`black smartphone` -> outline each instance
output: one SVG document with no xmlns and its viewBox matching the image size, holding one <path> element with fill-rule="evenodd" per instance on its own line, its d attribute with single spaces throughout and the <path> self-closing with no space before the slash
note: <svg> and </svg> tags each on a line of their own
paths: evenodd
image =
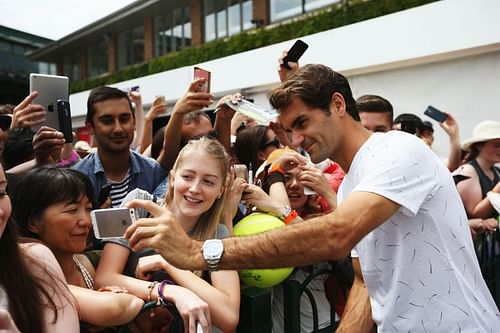
<svg viewBox="0 0 500 333">
<path fill-rule="evenodd" d="M 292 69 L 291 68 L 288 64 L 289 60 L 291 62 L 297 62 L 307 49 L 308 48 L 308 44 L 307 44 L 301 40 L 297 40 L 292 47 L 288 50 L 287 55 L 283 58 L 283 62 L 282 66 L 283 66 L 288 69 Z"/>
<path fill-rule="evenodd" d="M 111 188 L 111 184 L 107 184 L 102 186 L 100 191 L 97 203 L 100 208 L 105 201 L 106 201 L 110 194 Z"/>
<path fill-rule="evenodd" d="M 425 111 L 424 110 L 424 114 L 433 119 L 441 123 L 445 121 L 447 119 L 447 115 L 443 112 L 430 105 L 429 105 Z"/>
<path fill-rule="evenodd" d="M 402 120 L 401 125 L 401 130 L 403 131 L 414 135 L 417 131 L 417 122 L 414 120 Z"/>
<path fill-rule="evenodd" d="M 68 101 L 59 99 L 56 103 L 57 107 L 59 126 L 59 130 L 64 134 L 65 142 L 69 143 L 73 141 L 72 126 L 71 116 L 70 105 Z"/>
</svg>

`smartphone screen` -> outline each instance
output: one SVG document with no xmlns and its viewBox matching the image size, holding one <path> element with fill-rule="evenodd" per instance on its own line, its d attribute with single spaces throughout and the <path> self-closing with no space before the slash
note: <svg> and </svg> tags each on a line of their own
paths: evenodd
<svg viewBox="0 0 500 333">
<path fill-rule="evenodd" d="M 98 209 L 91 211 L 91 218 L 95 237 L 99 239 L 122 237 L 128 227 L 135 222 L 135 210 L 124 207 L 117 208 Z"/>
<path fill-rule="evenodd" d="M 433 119 L 441 123 L 445 121 L 447 118 L 447 117 L 446 113 L 443 112 L 430 105 L 429 105 L 425 111 L 424 110 L 424 114 Z"/>
<path fill-rule="evenodd" d="M 210 92 L 211 77 L 211 73 L 210 72 L 199 67 L 194 67 L 194 79 L 203 78 L 206 80 L 203 84 L 200 84 L 196 91 L 199 92 Z"/>
<path fill-rule="evenodd" d="M 300 40 L 297 40 L 287 53 L 287 54 L 283 59 L 283 66 L 288 69 L 292 69 L 291 68 L 288 64 L 289 60 L 291 62 L 297 62 L 307 49 L 308 45 L 304 42 Z"/>
</svg>

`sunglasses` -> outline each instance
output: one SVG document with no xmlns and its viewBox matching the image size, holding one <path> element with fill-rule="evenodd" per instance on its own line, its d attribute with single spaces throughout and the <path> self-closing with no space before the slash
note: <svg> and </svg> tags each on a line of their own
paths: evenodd
<svg viewBox="0 0 500 333">
<path fill-rule="evenodd" d="M 276 148 L 280 148 L 281 146 L 281 144 L 277 136 L 274 137 L 274 138 L 270 140 L 263 143 L 260 147 L 262 149 L 264 149 L 270 146 L 274 146 Z"/>
</svg>

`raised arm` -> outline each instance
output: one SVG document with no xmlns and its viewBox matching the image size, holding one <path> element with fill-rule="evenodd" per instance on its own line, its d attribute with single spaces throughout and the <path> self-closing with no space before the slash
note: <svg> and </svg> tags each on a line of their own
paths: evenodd
<svg viewBox="0 0 500 333">
<path fill-rule="evenodd" d="M 397 211 L 399 205 L 394 202 L 374 193 L 364 192 L 354 192 L 348 196 L 342 204 L 332 213 L 276 230 L 253 236 L 224 239 L 224 253 L 219 267 L 223 269 L 266 268 L 293 266 L 300 266 L 322 261 L 341 259 L 348 255 L 351 249 L 367 234 L 385 221 Z M 154 249 L 175 266 L 183 269 L 198 270 L 207 269 L 201 253 L 201 242 L 190 239 L 175 220 L 170 212 L 151 202 L 136 200 L 128 203 L 128 207 L 144 208 L 151 212 L 154 218 L 139 220 L 126 231 L 125 236 L 133 250 L 150 247 Z"/>
<path fill-rule="evenodd" d="M 164 137 L 163 148 L 157 160 L 165 170 L 170 170 L 173 166 L 180 150 L 180 147 L 182 135 L 181 130 L 182 128 L 184 115 L 190 112 L 202 109 L 209 106 L 212 102 L 212 97 L 211 93 L 195 92 L 200 83 L 204 82 L 206 79 L 201 78 L 192 81 L 186 93 L 182 98 L 178 100 L 174 107 L 173 111 L 164 133 Z"/>
<path fill-rule="evenodd" d="M 442 123 L 440 125 L 449 137 L 449 143 L 450 143 L 448 159 L 447 166 L 450 171 L 453 171 L 459 167 L 461 160 L 461 151 L 459 129 L 458 123 L 456 120 L 450 113 L 446 113 L 447 117 L 445 121 Z"/>
<path fill-rule="evenodd" d="M 166 113 L 167 111 L 167 106 L 165 100 L 163 96 L 156 96 L 154 100 L 148 113 L 144 117 L 144 122 L 142 134 L 139 138 L 140 148 L 140 154 L 144 153 L 148 147 L 152 144 L 153 136 L 153 121 L 157 118 L 159 114 Z"/>
</svg>

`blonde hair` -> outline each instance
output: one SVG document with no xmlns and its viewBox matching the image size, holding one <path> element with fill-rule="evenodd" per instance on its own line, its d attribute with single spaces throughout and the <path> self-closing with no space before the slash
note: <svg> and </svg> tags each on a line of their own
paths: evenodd
<svg viewBox="0 0 500 333">
<path fill-rule="evenodd" d="M 187 153 L 194 151 L 201 151 L 207 154 L 211 157 L 219 162 L 223 189 L 226 185 L 230 166 L 230 161 L 229 156 L 225 149 L 219 141 L 205 137 L 195 140 L 191 140 L 184 146 L 180 152 L 172 169 L 172 174 L 175 174 L 182 164 Z M 208 239 L 215 238 L 216 234 L 217 226 L 221 221 L 223 209 L 226 197 L 225 189 L 220 198 L 216 199 L 210 208 L 199 217 L 198 221 L 194 227 L 190 232 L 190 236 L 194 239 L 202 241 Z M 173 200 L 174 192 L 173 185 L 170 185 L 165 198 L 165 205 L 168 207 Z"/>
</svg>

